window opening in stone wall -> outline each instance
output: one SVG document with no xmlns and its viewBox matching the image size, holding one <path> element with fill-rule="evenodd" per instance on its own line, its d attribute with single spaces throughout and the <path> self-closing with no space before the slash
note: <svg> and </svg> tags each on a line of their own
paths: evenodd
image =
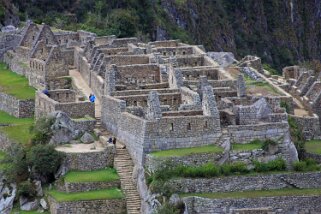
<svg viewBox="0 0 321 214">
<path fill-rule="evenodd" d="M 169 126 L 170 131 L 174 131 L 174 124 L 172 123 L 170 123 Z"/>
<path fill-rule="evenodd" d="M 166 56 L 166 52 L 163 52 L 163 55 Z"/>
<path fill-rule="evenodd" d="M 187 128 L 187 130 L 191 130 L 191 123 L 188 123 Z"/>
<path fill-rule="evenodd" d="M 208 122 L 206 121 L 205 120 L 204 129 L 208 129 Z"/>
<path fill-rule="evenodd" d="M 176 54 L 176 52 L 173 52 L 174 57 Z"/>
<path fill-rule="evenodd" d="M 183 51 L 183 55 L 187 54 L 185 53 L 187 52 Z"/>
<path fill-rule="evenodd" d="M 50 43 L 49 42 L 47 38 L 46 40 L 46 44 Z"/>
</svg>

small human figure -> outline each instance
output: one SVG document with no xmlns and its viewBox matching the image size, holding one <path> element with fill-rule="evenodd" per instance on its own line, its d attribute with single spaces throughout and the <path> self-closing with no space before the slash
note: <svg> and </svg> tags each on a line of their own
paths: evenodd
<svg viewBox="0 0 321 214">
<path fill-rule="evenodd" d="M 114 137 L 112 142 L 115 146 L 116 144 L 116 137 Z"/>
<path fill-rule="evenodd" d="M 113 140 L 111 136 L 108 140 L 108 143 L 111 143 L 109 144 L 113 143 Z"/>
<path fill-rule="evenodd" d="M 42 91 L 42 92 L 49 97 L 50 97 L 50 95 L 48 89 L 47 88 Z"/>
<path fill-rule="evenodd" d="M 96 98 L 94 94 L 91 94 L 90 99 L 89 97 L 90 101 L 90 102 L 94 103 Z"/>
<path fill-rule="evenodd" d="M 90 102 L 91 100 L 91 98 L 93 94 L 90 94 L 89 97 Z"/>
</svg>

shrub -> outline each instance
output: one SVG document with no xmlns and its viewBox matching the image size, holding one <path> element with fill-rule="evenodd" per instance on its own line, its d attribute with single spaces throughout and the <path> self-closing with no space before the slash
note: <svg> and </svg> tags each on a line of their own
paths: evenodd
<svg viewBox="0 0 321 214">
<path fill-rule="evenodd" d="M 286 169 L 286 165 L 285 161 L 281 158 L 277 158 L 279 159 L 272 160 L 266 163 L 255 161 L 253 161 L 254 167 L 254 171 L 259 172 L 277 171 L 284 171 Z"/>
<path fill-rule="evenodd" d="M 307 159 L 303 161 L 298 161 L 293 164 L 294 170 L 297 171 L 305 172 L 308 171 L 316 171 L 321 169 L 321 167 L 317 164 L 315 160 L 308 158 L 310 159 Z"/>
<path fill-rule="evenodd" d="M 180 208 L 177 207 L 169 203 L 165 203 L 164 205 L 160 207 L 156 210 L 155 214 L 180 214 L 181 212 Z"/>
<path fill-rule="evenodd" d="M 249 171 L 245 163 L 241 162 L 235 162 L 237 163 L 232 163 L 230 166 L 231 172 L 235 174 L 245 174 L 249 172 Z"/>
<path fill-rule="evenodd" d="M 28 163 L 32 166 L 31 170 L 36 176 L 40 176 L 40 179 L 45 182 L 50 181 L 54 178 L 54 174 L 57 170 L 61 163 L 63 159 L 63 158 L 62 154 L 56 151 L 55 148 L 51 145 L 37 145 L 33 147 L 32 147 L 30 151 L 27 156 Z"/>
<path fill-rule="evenodd" d="M 4 170 L 5 176 L 8 181 L 18 183 L 27 179 L 29 175 L 28 168 L 28 166 L 26 158 L 26 150 L 21 145 L 17 144 L 14 144 L 7 150 L 7 154 L 2 162 L 7 164 L 11 167 L 6 167 Z"/>
<path fill-rule="evenodd" d="M 41 118 L 37 120 L 34 126 L 32 126 L 30 131 L 34 134 L 32 140 L 31 138 L 31 142 L 33 145 L 42 144 L 47 144 L 51 138 L 53 133 L 52 134 L 51 126 L 52 126 L 54 122 L 54 118 Z"/>
<path fill-rule="evenodd" d="M 23 181 L 25 182 L 21 182 L 18 186 L 18 195 L 21 196 L 29 198 L 33 198 L 35 197 L 37 192 L 36 193 L 36 188 L 34 184 L 29 181 Z"/>
</svg>

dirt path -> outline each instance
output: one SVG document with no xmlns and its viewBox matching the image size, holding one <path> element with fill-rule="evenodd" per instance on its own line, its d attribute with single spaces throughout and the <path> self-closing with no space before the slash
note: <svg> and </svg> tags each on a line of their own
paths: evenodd
<svg viewBox="0 0 321 214">
<path fill-rule="evenodd" d="M 91 89 L 81 75 L 76 69 L 71 69 L 73 70 L 69 70 L 69 74 L 72 78 L 74 83 L 79 90 L 88 98 L 91 93 L 93 93 L 92 89 Z M 95 107 L 95 116 L 96 118 L 100 118 L 101 116 L 101 105 L 100 100 L 96 99 L 98 98 L 96 96 Z"/>
</svg>

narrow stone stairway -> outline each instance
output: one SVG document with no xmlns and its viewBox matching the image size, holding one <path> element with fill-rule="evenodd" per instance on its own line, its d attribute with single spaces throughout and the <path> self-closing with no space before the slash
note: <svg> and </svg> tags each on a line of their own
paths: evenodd
<svg viewBox="0 0 321 214">
<path fill-rule="evenodd" d="M 116 152 L 116 156 L 114 160 L 114 166 L 116 169 L 120 177 L 121 183 L 121 187 L 124 192 L 126 196 L 127 208 L 127 213 L 130 214 L 140 214 L 141 202 L 141 200 L 138 192 L 132 180 L 133 167 L 134 167 L 132 160 L 127 150 L 128 149 L 122 149 L 122 145 L 118 142 L 117 143 Z"/>
<path fill-rule="evenodd" d="M 121 142 L 117 141 L 116 146 L 116 153 L 114 161 L 114 167 L 117 171 L 117 172 L 120 177 L 121 184 L 121 188 L 125 194 L 127 206 L 127 213 L 130 214 L 140 214 L 141 202 L 141 200 L 138 192 L 132 180 L 132 176 L 134 165 L 132 160 L 127 150 L 128 149 L 123 149 L 123 145 Z M 107 140 L 112 134 L 106 130 L 102 128 L 101 123 L 101 119 L 100 117 L 96 117 L 96 122 L 95 129 L 99 129 L 100 131 L 100 135 L 105 136 Z"/>
</svg>

